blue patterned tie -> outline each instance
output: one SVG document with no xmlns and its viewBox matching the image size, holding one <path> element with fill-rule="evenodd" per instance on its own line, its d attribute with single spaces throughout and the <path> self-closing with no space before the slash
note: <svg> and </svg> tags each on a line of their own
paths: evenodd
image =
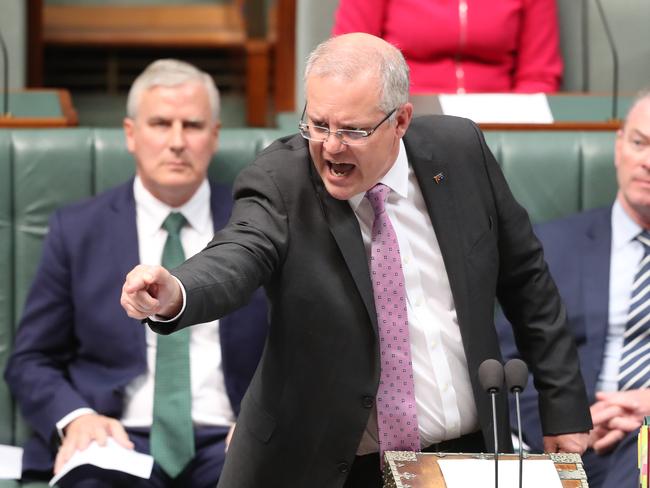
<svg viewBox="0 0 650 488">
<path fill-rule="evenodd" d="M 648 352 L 650 345 L 648 338 L 650 332 L 650 232 L 646 230 L 637 236 L 637 240 L 643 244 L 644 250 L 644 255 L 641 261 L 633 283 L 627 322 L 619 368 L 619 390 L 626 390 L 646 388 L 650 383 L 650 356 Z"/>
<path fill-rule="evenodd" d="M 189 327 L 168 335 L 157 335 L 157 344 L 153 416 L 153 422 L 150 435 L 151 453 L 156 461 L 171 478 L 177 477 L 195 454 L 193 425 L 191 415 L 191 390 L 189 348 Z M 187 221 L 182 214 L 171 212 L 164 222 L 162 226 L 168 233 L 162 256 L 161 264 L 169 270 L 183 263 L 185 257 L 179 233 Z"/>
<path fill-rule="evenodd" d="M 370 267 L 379 332 L 381 369 L 379 389 L 377 393 L 377 409 L 380 457 L 383 467 L 383 453 L 388 450 L 399 450 L 420 451 L 420 445 L 410 347 L 405 285 L 397 236 L 384 207 L 390 188 L 380 183 L 371 188 L 366 194 L 375 214 L 372 231 Z"/>
</svg>

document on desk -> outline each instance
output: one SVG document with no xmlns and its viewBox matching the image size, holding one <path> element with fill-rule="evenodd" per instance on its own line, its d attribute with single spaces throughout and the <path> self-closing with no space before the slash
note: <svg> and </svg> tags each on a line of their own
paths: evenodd
<svg viewBox="0 0 650 488">
<path fill-rule="evenodd" d="M 469 486 L 480 486 L 484 488 L 494 488 L 494 471 L 495 465 L 494 460 L 484 459 L 439 459 L 438 464 L 442 472 L 444 479 L 447 488 L 465 488 Z M 544 459 L 545 460 L 524 460 L 522 484 L 525 488 L 563 488 L 553 461 Z M 499 488 L 519 488 L 519 459 L 511 459 L 505 460 L 499 459 Z"/>
<path fill-rule="evenodd" d="M 21 479 L 22 465 L 23 449 L 18 447 L 4 445 L 0 445 L 0 479 Z"/>
<path fill-rule="evenodd" d="M 478 123 L 553 123 L 553 116 L 546 95 L 542 93 L 534 94 L 515 94 L 487 93 L 485 94 L 442 94 L 438 96 L 443 114 L 459 116 L 468 118 Z"/>
<path fill-rule="evenodd" d="M 62 470 L 50 480 L 49 486 L 53 486 L 56 482 L 73 469 L 86 464 L 90 464 L 103 469 L 108 469 L 120 471 L 142 478 L 146 479 L 150 478 L 153 466 L 153 457 L 123 447 L 109 437 L 105 446 L 101 446 L 93 441 L 86 450 L 76 452 L 64 466 Z"/>
</svg>

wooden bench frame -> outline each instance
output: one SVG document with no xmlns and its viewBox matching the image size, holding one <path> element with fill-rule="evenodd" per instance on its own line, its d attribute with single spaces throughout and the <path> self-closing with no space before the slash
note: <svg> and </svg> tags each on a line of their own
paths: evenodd
<svg viewBox="0 0 650 488">
<path fill-rule="evenodd" d="M 231 3 L 217 4 L 129 6 L 125 5 L 108 6 L 102 5 L 44 5 L 42 13 L 42 41 L 45 46 L 66 46 L 112 48 L 198 48 L 241 52 L 245 57 L 246 123 L 251 126 L 269 126 L 270 60 L 273 50 L 272 41 L 268 38 L 250 38 L 247 33 L 242 0 L 236 0 Z"/>
</svg>

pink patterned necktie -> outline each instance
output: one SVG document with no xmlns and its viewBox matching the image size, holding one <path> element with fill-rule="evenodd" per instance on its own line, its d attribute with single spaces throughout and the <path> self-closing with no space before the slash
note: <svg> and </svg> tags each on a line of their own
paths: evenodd
<svg viewBox="0 0 650 488">
<path fill-rule="evenodd" d="M 391 189 L 380 183 L 369 190 L 366 194 L 375 214 L 372 231 L 370 266 L 380 340 L 381 370 L 379 387 L 376 401 L 378 421 L 380 456 L 383 465 L 383 452 L 390 450 L 399 450 L 420 451 L 420 446 L 409 336 L 405 283 L 397 237 L 388 215 L 385 211 L 385 201 Z"/>
</svg>

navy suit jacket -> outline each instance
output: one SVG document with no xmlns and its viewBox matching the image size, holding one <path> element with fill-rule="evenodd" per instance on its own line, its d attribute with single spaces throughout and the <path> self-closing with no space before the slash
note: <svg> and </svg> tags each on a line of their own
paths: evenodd
<svg viewBox="0 0 650 488">
<path fill-rule="evenodd" d="M 136 377 L 147 370 L 145 326 L 127 316 L 120 304 L 120 294 L 125 275 L 139 262 L 133 179 L 94 198 L 57 210 L 51 218 L 40 264 L 31 288 L 17 334 L 14 349 L 6 370 L 5 377 L 24 417 L 35 433 L 25 446 L 23 470 L 51 470 L 54 451 L 51 444 L 56 437 L 56 422 L 75 409 L 89 407 L 106 416 L 121 418 L 125 387 Z M 219 330 L 226 389 L 233 409 L 238 415 L 240 403 L 255 370 L 266 338 L 268 320 L 265 299 L 259 289 L 247 305 L 221 319 Z M 215 229 L 221 229 L 227 222 L 232 206 L 230 188 L 211 184 L 211 207 Z"/>
<path fill-rule="evenodd" d="M 594 404 L 596 385 L 602 365 L 609 312 L 609 285 L 611 238 L 611 206 L 584 212 L 559 220 L 537 226 L 535 231 L 543 246 L 547 263 L 566 306 L 569 327 L 577 345 L 580 364 L 590 404 Z M 536 451 L 541 452 L 543 448 L 540 419 L 537 407 L 537 392 L 529 385 L 521 397 L 522 429 L 526 442 Z M 501 315 L 497 323 L 504 359 L 519 357 L 510 326 Z"/>
</svg>

